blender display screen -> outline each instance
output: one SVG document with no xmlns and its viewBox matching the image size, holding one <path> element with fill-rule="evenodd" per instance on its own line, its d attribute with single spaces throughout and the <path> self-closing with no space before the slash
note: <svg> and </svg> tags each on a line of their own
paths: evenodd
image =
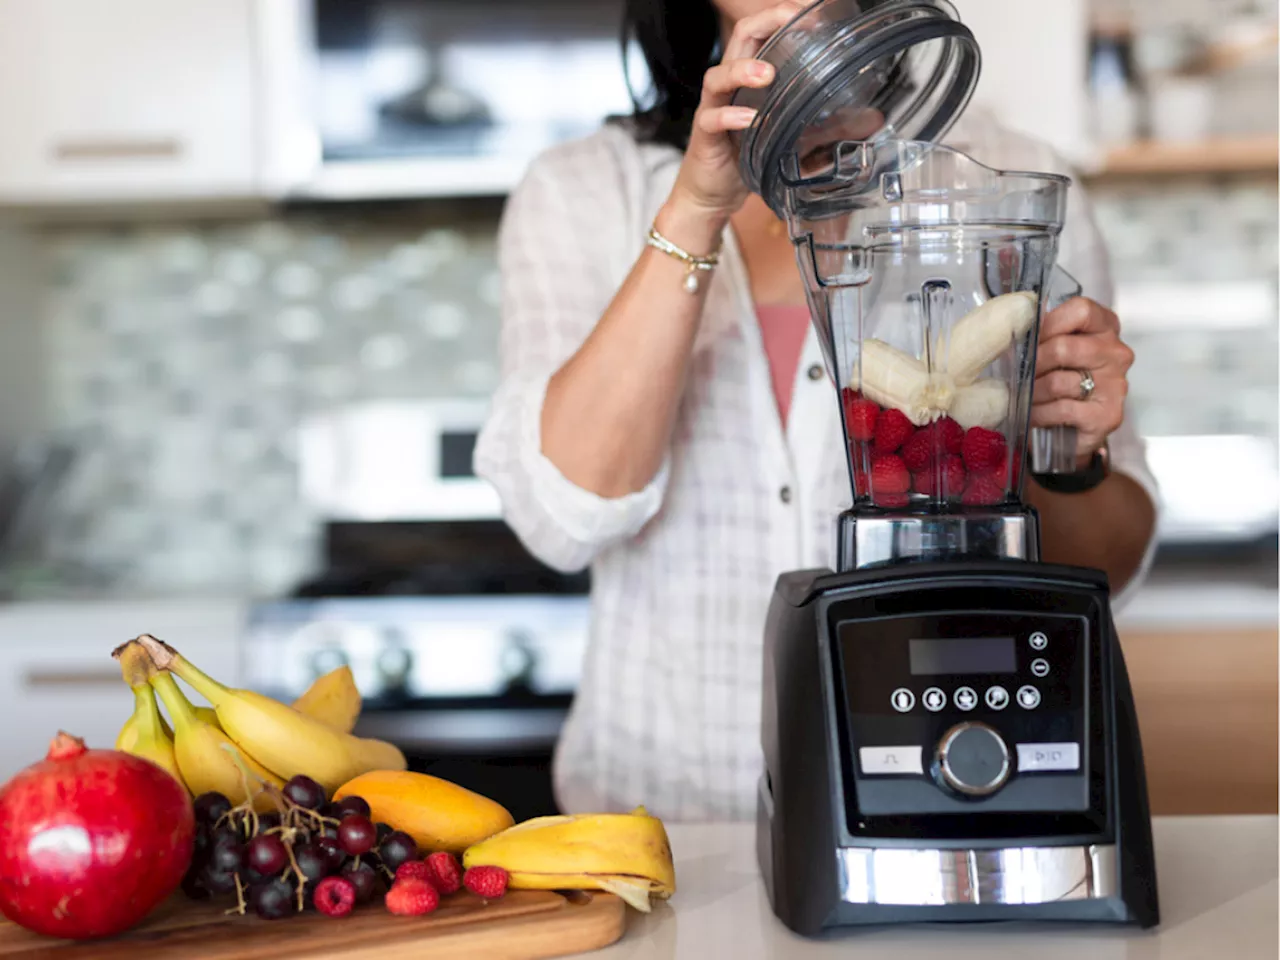
<svg viewBox="0 0 1280 960">
<path fill-rule="evenodd" d="M 1007 674 L 1017 672 L 1016 641 L 1011 637 L 991 638 L 921 639 L 909 639 L 909 661 L 911 674 L 917 676 L 972 674 Z"/>
</svg>

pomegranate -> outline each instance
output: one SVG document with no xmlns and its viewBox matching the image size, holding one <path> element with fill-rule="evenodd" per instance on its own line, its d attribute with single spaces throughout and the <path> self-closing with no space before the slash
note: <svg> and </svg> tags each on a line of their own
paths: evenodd
<svg viewBox="0 0 1280 960">
<path fill-rule="evenodd" d="M 185 790 L 170 774 L 148 761 L 118 751 L 86 749 L 84 741 L 60 732 L 52 743 L 46 759 L 19 772 L 0 789 L 0 912 L 16 923 L 39 934 L 70 939 L 86 939 L 116 935 L 134 926 L 177 888 L 192 858 L 195 828 L 192 804 Z"/>
</svg>

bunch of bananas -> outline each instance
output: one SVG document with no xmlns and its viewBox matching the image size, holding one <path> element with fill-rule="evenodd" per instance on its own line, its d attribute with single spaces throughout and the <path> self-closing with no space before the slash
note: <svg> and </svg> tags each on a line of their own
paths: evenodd
<svg viewBox="0 0 1280 960">
<path fill-rule="evenodd" d="M 676 891 L 676 881 L 671 848 L 662 822 L 640 807 L 628 814 L 584 814 L 539 817 L 519 823 L 466 849 L 463 859 L 464 867 L 499 866 L 508 872 L 512 889 L 602 890 L 614 893 L 640 912 L 650 912 L 650 898 L 667 899 Z"/>
<path fill-rule="evenodd" d="M 316 680 L 292 706 L 251 691 L 231 689 L 210 678 L 167 644 L 144 634 L 112 652 L 135 696 L 135 710 L 116 738 L 116 749 L 147 759 L 171 773 L 195 796 L 212 791 L 220 792 L 237 805 L 250 801 L 262 810 L 274 809 L 269 795 L 260 791 L 262 783 L 281 788 L 285 781 L 301 773 L 319 782 L 328 796 L 354 777 L 376 770 L 404 770 L 407 762 L 399 749 L 388 743 L 350 735 L 362 705 L 350 671 L 345 665 Z M 173 677 L 181 678 L 209 702 L 210 707 L 193 706 Z M 159 713 L 157 694 L 167 710 L 172 725 Z"/>
</svg>

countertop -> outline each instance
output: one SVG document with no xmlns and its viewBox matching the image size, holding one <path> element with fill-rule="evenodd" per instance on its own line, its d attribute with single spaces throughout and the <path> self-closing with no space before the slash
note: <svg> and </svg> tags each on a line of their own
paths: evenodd
<svg viewBox="0 0 1280 960">
<path fill-rule="evenodd" d="M 805 960 L 811 958 L 920 960 L 1000 957 L 1075 960 L 1087 955 L 1098 960 L 1256 960 L 1280 956 L 1278 945 L 1277 817 L 1156 817 L 1154 827 L 1163 924 L 1152 932 L 1116 927 L 1033 928 L 1028 926 L 923 927 L 840 932 L 813 942 L 796 937 L 772 916 L 754 861 L 754 827 L 749 824 L 668 827 L 676 864 L 678 893 L 647 916 L 630 911 L 627 933 L 619 943 L 591 956 L 600 960 L 664 960 L 670 958 L 745 960 Z"/>
</svg>

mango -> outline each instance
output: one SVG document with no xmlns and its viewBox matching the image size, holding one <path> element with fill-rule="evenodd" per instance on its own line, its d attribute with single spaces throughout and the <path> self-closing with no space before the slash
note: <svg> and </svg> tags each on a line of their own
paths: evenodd
<svg viewBox="0 0 1280 960">
<path fill-rule="evenodd" d="M 411 836 L 423 853 L 442 851 L 460 854 L 468 848 L 512 826 L 514 821 L 510 813 L 498 803 L 446 780 L 424 774 L 406 771 L 374 771 L 357 777 L 340 787 L 333 796 L 335 802 L 349 796 L 360 796 L 370 805 L 373 821 L 384 823 Z"/>
</svg>

